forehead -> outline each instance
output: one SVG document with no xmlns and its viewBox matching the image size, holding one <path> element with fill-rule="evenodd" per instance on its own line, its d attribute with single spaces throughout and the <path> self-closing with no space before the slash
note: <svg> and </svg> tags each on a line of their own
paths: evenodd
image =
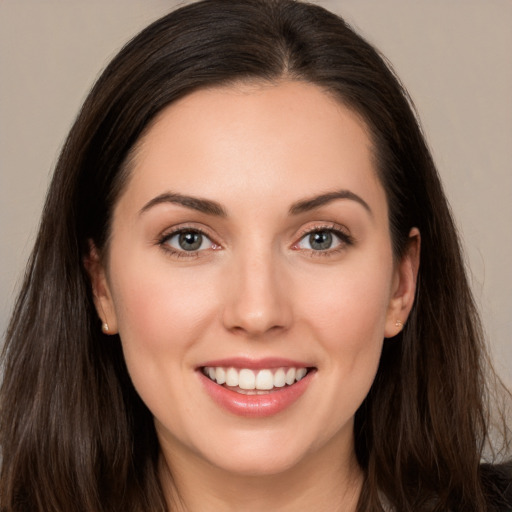
<svg viewBox="0 0 512 512">
<path fill-rule="evenodd" d="M 386 201 L 374 167 L 372 145 L 366 126 L 358 115 L 317 86 L 302 82 L 282 82 L 277 84 L 252 83 L 200 90 L 185 97 L 163 110 L 146 132 L 138 144 L 131 162 L 131 174 L 126 192 L 135 194 L 143 201 L 169 190 L 183 194 L 202 196 L 222 202 L 229 196 L 260 204 L 269 198 L 292 202 L 299 197 L 345 188 L 366 196 L 369 202 Z"/>
</svg>

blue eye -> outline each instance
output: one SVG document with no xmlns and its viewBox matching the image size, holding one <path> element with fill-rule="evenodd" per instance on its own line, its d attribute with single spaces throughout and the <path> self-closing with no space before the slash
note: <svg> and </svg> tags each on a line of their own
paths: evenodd
<svg viewBox="0 0 512 512">
<path fill-rule="evenodd" d="M 211 240 L 201 232 L 193 230 L 182 230 L 184 231 L 179 231 L 165 238 L 164 243 L 176 251 L 194 252 L 210 248 L 214 245 Z"/>
</svg>

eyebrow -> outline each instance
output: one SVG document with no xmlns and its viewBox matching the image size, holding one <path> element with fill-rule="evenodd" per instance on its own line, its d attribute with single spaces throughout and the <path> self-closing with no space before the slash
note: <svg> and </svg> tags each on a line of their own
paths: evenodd
<svg viewBox="0 0 512 512">
<path fill-rule="evenodd" d="M 177 204 L 206 214 L 225 218 L 228 215 L 226 211 L 218 202 L 170 192 L 167 192 L 155 197 L 143 206 L 139 213 L 141 215 L 156 205 L 168 203 Z M 335 200 L 344 199 L 355 201 L 364 207 L 372 217 L 374 214 L 366 201 L 356 194 L 348 190 L 340 190 L 326 193 L 293 203 L 289 210 L 289 215 L 296 215 L 310 211 L 325 205 Z"/>
<path fill-rule="evenodd" d="M 296 215 L 307 212 L 325 205 L 335 200 L 342 199 L 352 200 L 363 206 L 373 218 L 373 213 L 368 203 L 356 194 L 348 190 L 339 190 L 337 191 L 329 192 L 307 199 L 298 201 L 290 207 L 289 212 L 292 215 Z"/>
<path fill-rule="evenodd" d="M 220 204 L 215 201 L 188 196 L 176 193 L 166 192 L 152 199 L 147 203 L 143 207 L 138 214 L 141 215 L 156 205 L 168 203 L 176 204 L 210 215 L 221 217 L 226 217 L 227 215 L 226 211 Z"/>
</svg>

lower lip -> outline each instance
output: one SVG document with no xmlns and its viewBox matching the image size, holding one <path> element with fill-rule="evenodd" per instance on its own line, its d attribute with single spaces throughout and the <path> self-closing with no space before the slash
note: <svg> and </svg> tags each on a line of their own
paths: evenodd
<svg viewBox="0 0 512 512">
<path fill-rule="evenodd" d="M 265 394 L 257 395 L 248 395 L 235 392 L 216 383 L 200 372 L 198 373 L 207 392 L 216 403 L 231 413 L 240 416 L 252 418 L 262 418 L 274 415 L 286 409 L 299 399 L 303 395 L 311 381 L 314 371 L 310 371 L 304 378 L 292 385 L 277 389 Z"/>
</svg>

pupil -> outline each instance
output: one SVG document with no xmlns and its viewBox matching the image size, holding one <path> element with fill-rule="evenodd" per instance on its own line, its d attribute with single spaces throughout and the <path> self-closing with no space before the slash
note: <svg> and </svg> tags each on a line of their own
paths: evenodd
<svg viewBox="0 0 512 512">
<path fill-rule="evenodd" d="M 193 251 L 199 249 L 202 243 L 202 235 L 199 233 L 190 232 L 186 232 L 179 235 L 179 244 L 182 249 L 186 251 Z"/>
<path fill-rule="evenodd" d="M 310 245 L 313 249 L 318 250 L 325 250 L 330 248 L 332 244 L 332 234 L 327 231 L 320 231 L 322 232 L 317 232 L 310 235 Z"/>
</svg>

